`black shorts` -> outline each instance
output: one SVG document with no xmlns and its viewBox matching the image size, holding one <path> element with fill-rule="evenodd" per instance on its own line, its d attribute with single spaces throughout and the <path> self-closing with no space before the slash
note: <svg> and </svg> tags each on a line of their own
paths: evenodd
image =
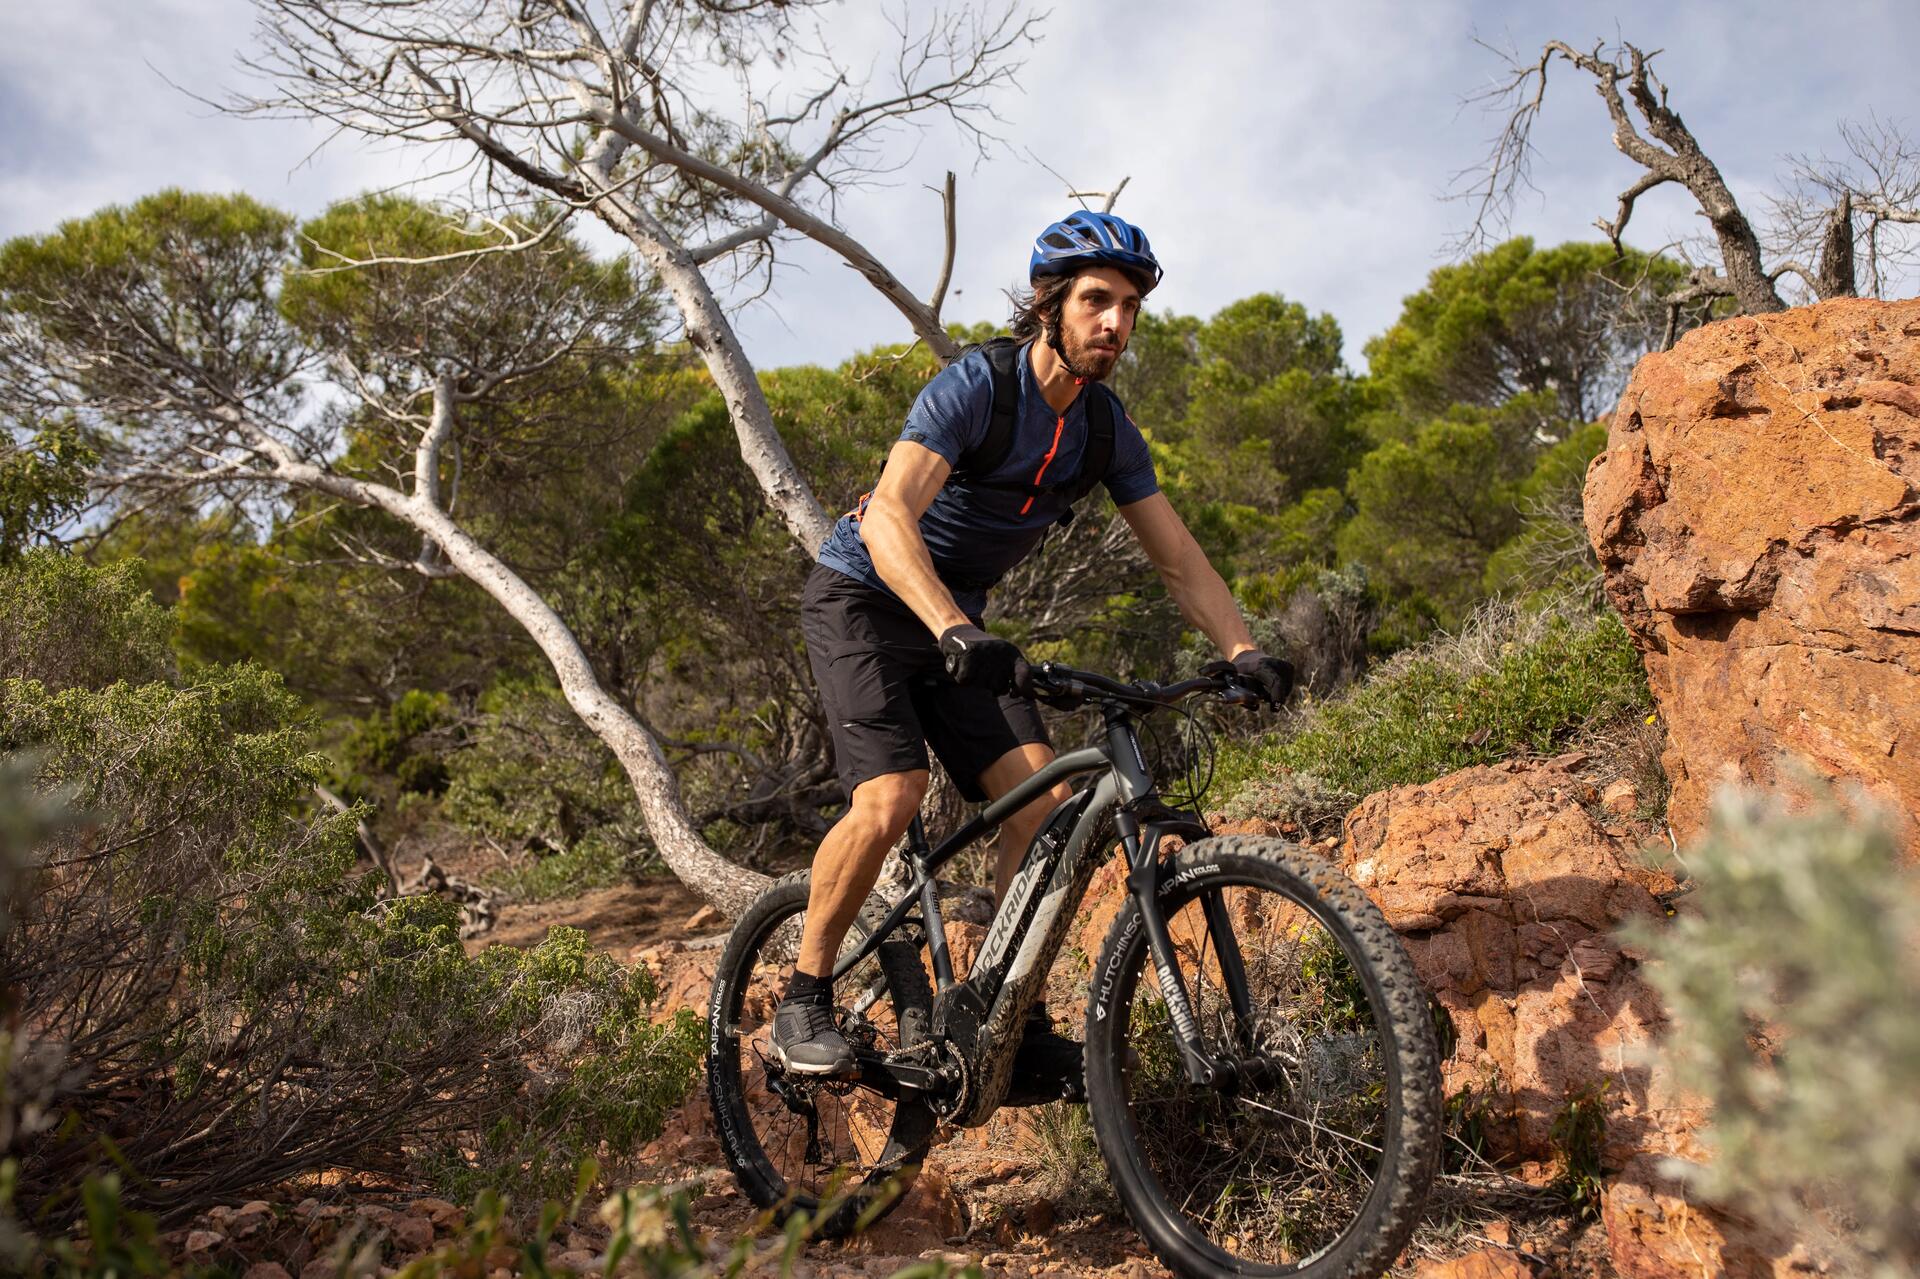
<svg viewBox="0 0 1920 1279">
<path fill-rule="evenodd" d="M 927 768 L 929 744 L 965 798 L 974 803 L 985 800 L 979 777 L 988 766 L 1024 743 L 1051 744 L 1033 701 L 955 684 L 946 678 L 935 638 L 903 602 L 825 565 L 816 564 L 802 592 L 801 627 L 821 695 L 840 781 L 849 798 L 857 784 L 878 776 Z"/>
</svg>

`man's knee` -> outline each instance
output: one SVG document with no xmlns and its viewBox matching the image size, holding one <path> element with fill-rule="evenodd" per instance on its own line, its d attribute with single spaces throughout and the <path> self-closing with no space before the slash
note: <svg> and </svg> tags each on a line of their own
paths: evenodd
<svg viewBox="0 0 1920 1279">
<path fill-rule="evenodd" d="M 875 840 L 883 840 L 889 845 L 899 838 L 919 811 L 928 786 L 928 772 L 918 770 L 910 772 L 880 775 L 855 786 L 848 814 L 841 820 L 855 823 L 860 831 Z"/>
</svg>

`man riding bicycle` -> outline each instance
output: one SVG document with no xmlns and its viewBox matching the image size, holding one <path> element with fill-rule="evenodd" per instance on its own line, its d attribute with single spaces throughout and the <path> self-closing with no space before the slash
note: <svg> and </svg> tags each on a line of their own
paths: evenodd
<svg viewBox="0 0 1920 1279">
<path fill-rule="evenodd" d="M 840 944 L 925 796 L 930 744 L 963 795 L 972 802 L 996 799 L 1055 758 L 1035 704 L 1010 692 L 1020 651 L 981 628 L 987 590 L 1035 549 L 1052 525 L 1071 519 L 1072 501 L 1103 482 L 1181 611 L 1276 706 L 1291 691 L 1291 665 L 1258 649 L 1231 593 L 1159 488 L 1146 442 L 1111 390 L 1102 385 L 1125 349 L 1140 307 L 1162 275 L 1145 234 L 1112 214 L 1077 212 L 1041 232 L 1030 258 L 1030 293 L 1016 300 L 1011 342 L 974 349 L 932 379 L 919 395 L 874 489 L 834 525 L 804 590 L 801 623 L 850 807 L 817 849 L 796 968 L 775 1017 L 773 1044 L 787 1072 L 825 1076 L 850 1070 L 855 1058 L 834 1023 L 830 975 Z M 1054 1032 L 1042 1005 L 1034 1005 L 1015 1061 L 1016 1074 L 1060 1096 L 1078 1087 L 1081 1045 Z M 1064 784 L 1004 822 L 996 858 L 996 902 L 1003 896 L 1045 814 L 1069 793 Z"/>
</svg>

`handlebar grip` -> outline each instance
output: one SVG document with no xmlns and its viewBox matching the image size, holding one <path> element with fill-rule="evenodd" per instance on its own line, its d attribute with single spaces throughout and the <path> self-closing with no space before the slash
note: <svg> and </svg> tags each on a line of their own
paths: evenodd
<svg viewBox="0 0 1920 1279">
<path fill-rule="evenodd" d="M 1029 699 L 1034 698 L 1036 691 L 1033 678 L 1035 669 L 1025 659 L 1017 659 L 1013 666 L 1011 691 L 1018 696 Z"/>
</svg>

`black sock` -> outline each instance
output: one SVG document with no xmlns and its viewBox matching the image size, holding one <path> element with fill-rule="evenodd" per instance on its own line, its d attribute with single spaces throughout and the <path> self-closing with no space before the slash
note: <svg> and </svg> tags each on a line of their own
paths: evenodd
<svg viewBox="0 0 1920 1279">
<path fill-rule="evenodd" d="M 832 982 L 831 976 L 818 976 L 801 971 L 796 966 L 787 988 L 785 1002 L 818 1004 L 823 1006 L 831 1004 Z"/>
</svg>

